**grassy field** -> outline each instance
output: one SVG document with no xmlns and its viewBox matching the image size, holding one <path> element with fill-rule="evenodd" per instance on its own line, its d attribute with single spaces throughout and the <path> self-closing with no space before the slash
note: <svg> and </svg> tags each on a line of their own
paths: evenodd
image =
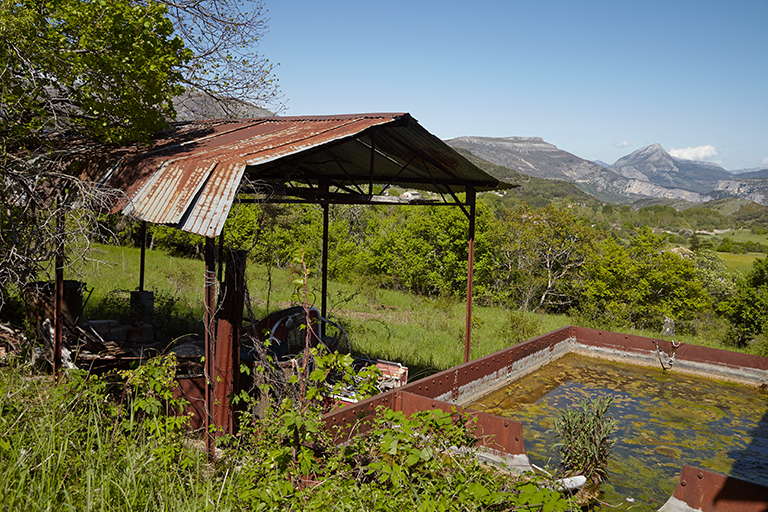
<svg viewBox="0 0 768 512">
<path fill-rule="evenodd" d="M 706 234 L 698 233 L 700 240 L 709 240 L 715 237 L 720 240 L 728 238 L 735 242 L 753 242 L 768 245 L 768 234 L 757 235 L 748 230 L 732 230 L 714 234 Z M 723 252 L 718 254 L 725 260 L 726 265 L 729 269 L 745 273 L 751 269 L 753 261 L 758 258 L 765 258 L 767 254 L 761 253 L 754 253 L 736 254 Z"/>
<path fill-rule="evenodd" d="M 761 253 L 748 253 L 742 254 L 722 253 L 718 253 L 723 259 L 727 267 L 731 270 L 735 270 L 744 273 L 749 272 L 755 259 L 760 258 L 765 258 L 767 254 Z"/>
<path fill-rule="evenodd" d="M 352 353 L 401 362 L 409 367 L 411 378 L 421 377 L 463 362 L 466 306 L 464 302 L 448 298 L 430 299 L 410 294 L 377 288 L 366 284 L 345 284 L 329 282 L 328 317 L 343 325 L 348 334 Z M 156 291 L 156 305 L 172 303 L 175 312 L 184 318 L 161 332 L 169 341 L 185 334 L 202 336 L 203 296 L 203 261 L 175 258 L 158 251 L 147 251 L 145 289 Z M 91 259 L 83 269 L 81 278 L 93 292 L 85 307 L 85 318 L 96 319 L 115 310 L 103 307 L 113 290 L 123 290 L 119 295 L 138 288 L 139 274 L 139 249 L 96 245 L 91 252 Z M 474 306 L 471 358 L 481 357 L 530 338 L 575 323 L 569 316 L 526 314 L 523 326 L 519 315 L 514 323 L 510 321 L 510 313 L 504 309 Z M 266 268 L 258 265 L 248 265 L 247 280 L 251 306 L 255 319 L 263 318 L 267 313 L 296 304 L 294 281 L 300 277 L 296 272 Z M 719 341 L 705 336 L 676 336 L 675 341 L 723 348 Z M 309 276 L 310 304 L 320 307 L 320 280 L 318 276 Z M 656 337 L 659 333 L 624 330 L 628 333 Z M 67 275 L 68 280 L 78 276 Z"/>
<path fill-rule="evenodd" d="M 343 326 L 348 333 L 352 351 L 357 354 L 398 361 L 409 367 L 412 376 L 429 374 L 463 362 L 466 303 L 450 299 L 431 299 L 361 284 L 356 285 L 329 282 L 328 316 Z M 172 299 L 177 307 L 193 321 L 178 326 L 168 336 L 177 337 L 187 333 L 202 336 L 204 262 L 198 260 L 174 258 L 158 251 L 147 251 L 145 274 L 145 289 L 155 291 L 157 304 Z M 81 276 L 66 275 L 67 279 L 77 278 L 84 281 L 90 294 L 84 312 L 86 319 L 98 319 L 115 310 L 103 306 L 110 296 L 126 296 L 128 291 L 137 289 L 139 280 L 139 249 L 96 245 L 91 252 L 91 260 L 83 267 Z M 499 350 L 527 338 L 569 325 L 569 317 L 531 314 L 526 317 L 528 326 L 524 333 L 517 332 L 508 325 L 508 313 L 505 309 L 474 306 L 473 311 L 473 341 L 470 357 L 476 358 Z M 271 312 L 297 303 L 294 281 L 301 276 L 288 270 L 270 269 L 257 265 L 249 265 L 246 276 L 252 309 L 257 320 Z M 310 304 L 320 308 L 320 276 L 310 276 L 308 281 Z"/>
</svg>

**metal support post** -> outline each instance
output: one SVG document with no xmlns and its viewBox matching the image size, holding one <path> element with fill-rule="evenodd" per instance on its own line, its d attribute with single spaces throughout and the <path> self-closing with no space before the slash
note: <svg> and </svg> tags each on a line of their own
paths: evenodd
<svg viewBox="0 0 768 512">
<path fill-rule="evenodd" d="M 216 316 L 216 341 L 213 390 L 213 419 L 217 435 L 236 433 L 236 418 L 231 398 L 239 392 L 240 352 L 240 334 L 242 323 L 244 300 L 246 251 L 230 250 L 228 255 L 220 309 Z"/>
<path fill-rule="evenodd" d="M 53 354 L 53 370 L 55 382 L 58 382 L 60 378 L 62 361 L 63 327 L 64 316 L 63 311 L 63 306 L 64 302 L 63 295 L 64 286 L 63 271 L 64 262 L 63 247 L 63 242 L 65 223 L 61 200 L 59 200 L 58 205 L 59 209 L 57 213 L 57 234 L 55 254 L 54 325 Z"/>
<path fill-rule="evenodd" d="M 471 337 L 472 317 L 473 287 L 474 253 L 476 202 L 476 193 L 473 187 L 467 187 L 466 200 L 470 208 L 469 213 L 468 254 L 467 294 L 466 334 L 465 335 L 465 351 L 464 362 L 468 362 L 470 358 Z"/>
<path fill-rule="evenodd" d="M 329 205 L 326 203 L 322 205 L 323 209 L 323 230 L 322 275 L 321 308 L 321 315 L 323 318 L 327 318 L 327 298 L 328 288 L 327 284 L 328 276 L 328 255 L 329 219 Z M 319 326 L 321 330 L 319 334 L 321 337 L 325 335 L 324 331 L 324 326 L 321 322 Z"/>
</svg>

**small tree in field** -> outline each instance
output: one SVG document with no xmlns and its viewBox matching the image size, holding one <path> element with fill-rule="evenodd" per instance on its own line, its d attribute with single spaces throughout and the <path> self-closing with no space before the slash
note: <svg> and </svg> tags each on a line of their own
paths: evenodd
<svg viewBox="0 0 768 512">
<path fill-rule="evenodd" d="M 568 209 L 558 209 L 551 205 L 541 209 L 534 209 L 524 205 L 516 209 L 503 211 L 497 223 L 492 227 L 489 246 L 495 249 L 489 252 L 490 263 L 485 270 L 488 274 L 484 276 L 495 299 L 527 311 L 547 310 L 552 311 L 566 311 L 576 299 L 574 291 L 580 281 L 582 267 L 592 252 L 598 240 L 598 233 Z"/>
</svg>

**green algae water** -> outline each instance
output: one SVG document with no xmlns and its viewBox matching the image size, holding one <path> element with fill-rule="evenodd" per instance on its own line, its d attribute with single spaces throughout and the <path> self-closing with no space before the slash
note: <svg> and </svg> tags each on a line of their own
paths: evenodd
<svg viewBox="0 0 768 512">
<path fill-rule="evenodd" d="M 556 470 L 559 460 L 557 452 L 553 447 L 558 440 L 555 435 L 554 422 L 562 409 L 576 406 L 583 400 L 609 394 L 614 399 L 608 415 L 619 421 L 613 437 L 617 441 L 609 464 L 609 480 L 601 485 L 606 510 L 656 510 L 667 501 L 676 487 L 681 466 L 688 464 L 768 486 L 768 392 L 731 384 L 651 368 L 612 362 L 572 354 L 568 354 L 505 388 L 491 393 L 470 407 L 523 422 L 525 446 L 531 463 Z"/>
</svg>

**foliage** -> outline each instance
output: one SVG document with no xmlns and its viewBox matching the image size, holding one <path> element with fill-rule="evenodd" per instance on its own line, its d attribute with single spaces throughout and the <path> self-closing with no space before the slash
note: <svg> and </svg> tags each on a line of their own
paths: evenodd
<svg viewBox="0 0 768 512">
<path fill-rule="evenodd" d="M 689 322 L 708 307 L 708 298 L 700 282 L 696 280 L 695 268 L 692 261 L 664 248 L 664 237 L 655 234 L 644 227 L 630 241 L 626 247 L 613 239 L 607 239 L 595 257 L 585 263 L 586 278 L 581 295 L 580 310 L 593 318 L 601 318 L 618 325 L 632 325 L 638 328 L 660 329 L 665 315 L 675 319 L 682 328 L 681 322 Z"/>
<path fill-rule="evenodd" d="M 202 510 L 206 499 L 215 499 L 217 490 L 202 478 L 204 454 L 188 449 L 186 435 L 166 429 L 163 437 L 155 437 L 138 422 L 130 423 L 128 410 L 112 394 L 113 385 L 108 378 L 87 377 L 84 372 L 69 371 L 60 385 L 54 385 L 49 378 L 31 377 L 19 369 L 6 367 L 0 370 L 0 468 L 0 508 L 11 510 L 66 509 L 87 510 L 105 509 L 116 510 L 154 509 L 167 510 Z M 148 386 L 157 381 L 150 378 L 144 381 Z M 190 480 L 190 472 L 199 476 Z"/>
<path fill-rule="evenodd" d="M 123 394 L 129 409 L 128 417 L 124 421 L 124 427 L 129 433 L 138 428 L 144 431 L 148 438 L 152 439 L 153 454 L 166 466 L 177 462 L 183 469 L 192 464 L 192 460 L 182 448 L 185 432 L 189 422 L 189 416 L 183 414 L 183 407 L 189 403 L 185 400 L 174 396 L 175 381 L 177 362 L 174 355 L 156 357 L 133 370 L 118 371 L 118 375 L 125 379 Z"/>
<path fill-rule="evenodd" d="M 737 283 L 737 293 L 728 300 L 721 302 L 718 306 L 718 311 L 731 321 L 733 328 L 731 336 L 727 341 L 732 345 L 743 346 L 749 341 L 759 335 L 768 331 L 768 258 L 754 260 L 752 270 Z"/>
<path fill-rule="evenodd" d="M 217 98 L 224 94 L 242 100 L 277 101 L 279 93 L 270 62 L 253 52 L 254 44 L 266 31 L 264 6 L 258 1 L 238 0 L 114 0 L 0 0 L 0 199 L 5 206 L 0 214 L 0 306 L 4 298 L 38 276 L 56 251 L 67 253 L 74 264 L 84 257 L 73 245 L 86 246 L 92 240 L 109 234 L 108 223 L 97 224 L 96 217 L 112 206 L 119 195 L 91 182 L 82 163 L 100 161 L 111 143 L 147 142 L 174 117 L 173 98 L 188 89 Z M 181 250 L 195 245 L 194 239 L 181 241 L 169 235 L 166 245 Z"/>
<path fill-rule="evenodd" d="M 561 417 L 555 421 L 555 428 L 557 435 L 561 440 L 556 446 L 561 457 L 561 467 L 565 476 L 583 475 L 596 486 L 607 477 L 607 468 L 612 448 L 615 443 L 611 436 L 615 429 L 616 420 L 605 416 L 614 399 L 609 396 L 601 396 L 594 400 L 583 400 L 580 404 L 580 408 L 574 408 L 561 411 Z"/>
<path fill-rule="evenodd" d="M 379 229 L 382 234 L 371 244 L 367 272 L 380 278 L 384 286 L 401 290 L 410 290 L 423 295 L 436 296 L 445 293 L 462 296 L 466 291 L 467 256 L 468 252 L 467 234 L 468 222 L 462 211 L 456 208 L 409 207 L 404 208 L 391 207 L 378 210 L 387 217 L 381 221 Z M 478 204 L 476 222 L 475 258 L 478 265 L 482 265 L 483 256 L 488 248 L 484 236 L 489 217 L 486 209 Z"/>
<path fill-rule="evenodd" d="M 181 91 L 179 69 L 190 57 L 180 38 L 174 36 L 165 6 L 156 2 L 138 3 L 127 0 L 52 0 L 34 1 L 3 0 L 0 57 L 2 61 L 2 110 L 0 116 L 0 136 L 3 142 L 3 152 L 26 146 L 35 146 L 46 133 L 74 128 L 95 139 L 111 142 L 145 139 L 166 125 L 166 120 L 173 112 L 171 98 Z"/>
<path fill-rule="evenodd" d="M 3 167 L 3 156 L 0 154 L 0 198 L 4 206 L 0 210 L 0 309 L 10 295 L 22 293 L 25 284 L 43 279 L 53 280 L 53 264 L 56 253 L 63 255 L 62 264 L 68 271 L 77 271 L 83 263 L 91 242 L 89 235 L 99 230 L 97 212 L 113 201 L 115 197 L 110 191 L 101 190 L 98 186 L 71 177 L 58 168 L 60 163 L 48 159 L 52 155 L 40 156 L 38 160 L 48 170 L 37 174 L 27 169 L 23 163 L 13 167 Z"/>
<path fill-rule="evenodd" d="M 82 170 L 75 161 L 103 151 L 102 143 L 149 139 L 149 135 L 168 125 L 165 119 L 173 113 L 171 97 L 180 91 L 178 69 L 189 57 L 181 41 L 175 37 L 164 6 L 155 2 L 137 3 L 130 0 L 105 1 L 101 0 L 3 0 L 0 12 L 0 102 L 0 198 L 5 206 L 0 211 L 0 302 L 10 292 L 37 278 L 58 250 L 71 258 L 68 267 L 81 260 L 90 235 L 97 232 L 96 214 L 112 205 L 117 195 L 77 177 Z M 73 142 L 75 133 L 82 138 Z"/>
<path fill-rule="evenodd" d="M 237 482 L 239 496 L 244 506 L 256 510 L 279 506 L 288 509 L 317 510 L 340 507 L 365 510 L 499 510 L 526 505 L 529 510 L 565 510 L 570 504 L 557 493 L 532 483 L 525 483 L 483 466 L 468 452 L 457 452 L 455 446 L 471 446 L 474 441 L 469 418 L 437 410 L 419 412 L 408 418 L 399 412 L 383 409 L 370 419 L 370 428 L 356 433 L 344 447 L 335 447 L 328 432 L 295 411 L 286 411 L 284 403 L 274 420 L 251 427 L 241 438 L 245 444 L 236 452 L 242 473 Z M 267 451 L 260 449 L 266 442 L 272 449 Z"/>
<path fill-rule="evenodd" d="M 512 309 L 508 311 L 506 320 L 502 326 L 501 331 L 501 335 L 511 344 L 517 344 L 528 340 L 538 335 L 541 328 L 541 320 L 537 314 L 529 313 L 520 310 Z"/>
<path fill-rule="evenodd" d="M 368 366 L 356 372 L 353 367 L 353 357 L 348 354 L 341 354 L 337 352 L 321 354 L 322 346 L 310 349 L 315 369 L 310 373 L 309 378 L 311 385 L 307 391 L 306 400 L 311 401 L 339 395 L 348 390 L 350 398 L 359 401 L 374 395 L 378 393 L 377 384 L 381 371 L 374 365 Z"/>
<path fill-rule="evenodd" d="M 191 54 L 189 60 L 182 69 L 183 81 L 190 89 L 215 98 L 232 99 L 266 105 L 273 104 L 279 110 L 280 93 L 277 79 L 273 73 L 274 67 L 266 57 L 254 51 L 267 32 L 267 10 L 262 0 L 157 0 L 167 7 L 168 18 L 172 21 L 175 34 L 182 39 Z M 221 106 L 230 117 L 242 117 L 237 110 L 238 102 L 222 102 Z"/>
<path fill-rule="evenodd" d="M 709 296 L 712 303 L 716 307 L 719 303 L 732 297 L 736 292 L 736 286 L 737 276 L 729 272 L 723 260 L 718 254 L 710 250 L 702 249 L 697 251 L 693 254 L 693 258 L 695 266 L 695 279 L 700 282 Z"/>
<path fill-rule="evenodd" d="M 524 206 L 511 210 L 503 210 L 491 233 L 490 244 L 495 249 L 489 253 L 489 265 L 478 270 L 479 277 L 487 281 L 486 292 L 494 302 L 518 305 L 519 309 L 536 311 L 540 309 L 557 312 L 567 309 L 576 299 L 574 291 L 579 285 L 581 267 L 594 249 L 599 235 L 568 209 L 559 210 L 552 206 L 537 210 Z"/>
<path fill-rule="evenodd" d="M 108 381 L 71 371 L 59 387 L 40 379 L 29 379 L 8 368 L 0 369 L 0 427 L 4 433 L 0 443 L 0 506 L 9 509 L 52 508 L 129 510 L 144 509 L 181 510 L 261 510 L 277 508 L 288 510 L 317 510 L 342 507 L 369 510 L 502 510 L 520 506 L 530 510 L 567 510 L 570 502 L 537 481 L 520 480 L 486 466 L 473 457 L 473 421 L 467 416 L 439 411 L 423 411 L 410 417 L 386 409 L 369 418 L 371 429 L 357 434 L 346 445 L 337 445 L 314 410 L 298 408 L 287 400 L 260 422 L 244 414 L 240 435 L 219 440 L 223 455 L 214 466 L 204 462 L 205 453 L 179 430 L 186 419 L 166 414 L 167 408 L 181 406 L 172 396 L 173 360 L 158 360 L 126 373 L 125 401 L 116 401 Z M 455 447 L 466 446 L 471 449 L 459 451 Z"/>
<path fill-rule="evenodd" d="M 155 246 L 172 256 L 198 258 L 202 258 L 205 244 L 205 239 L 203 236 L 194 234 L 171 227 L 159 225 L 151 226 L 151 246 Z"/>
</svg>

